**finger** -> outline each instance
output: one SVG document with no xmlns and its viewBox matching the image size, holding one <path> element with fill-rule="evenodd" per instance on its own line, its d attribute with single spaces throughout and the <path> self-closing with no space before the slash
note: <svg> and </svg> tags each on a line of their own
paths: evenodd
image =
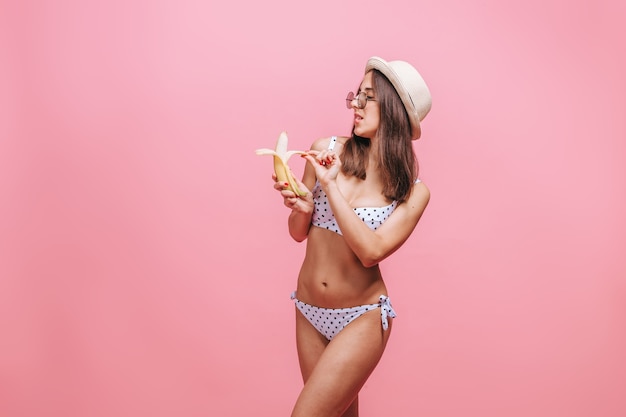
<svg viewBox="0 0 626 417">
<path fill-rule="evenodd" d="M 301 157 L 305 159 L 315 167 L 315 165 L 319 165 L 319 163 L 316 158 L 311 155 L 307 153 L 308 154 L 302 154 Z"/>
<path fill-rule="evenodd" d="M 315 162 L 314 165 L 320 165 L 324 166 L 327 165 L 327 157 L 328 153 L 327 149 L 319 152 L 318 151 L 314 158 Z"/>
<path fill-rule="evenodd" d="M 297 197 L 293 191 L 289 189 L 282 189 L 281 192 L 282 197 L 286 199 L 286 200 L 294 198 L 298 199 L 297 198 Z"/>
<path fill-rule="evenodd" d="M 294 209 L 296 208 L 298 201 L 299 201 L 297 197 L 293 196 L 284 199 L 284 205 L 289 208 Z"/>
<path fill-rule="evenodd" d="M 322 160 L 324 159 L 328 151 L 326 150 L 319 151 L 311 150 L 306 152 L 308 153 L 306 154 L 313 156 L 313 157 L 317 162 L 318 165 L 320 165 Z"/>
<path fill-rule="evenodd" d="M 274 184 L 274 188 L 279 191 L 281 191 L 289 187 L 289 183 L 285 182 L 275 182 Z"/>
</svg>

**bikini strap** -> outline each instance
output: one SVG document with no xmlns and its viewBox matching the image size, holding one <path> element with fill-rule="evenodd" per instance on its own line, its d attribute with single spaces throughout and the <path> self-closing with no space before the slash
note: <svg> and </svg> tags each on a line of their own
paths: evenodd
<svg viewBox="0 0 626 417">
<path fill-rule="evenodd" d="M 337 140 L 337 136 L 332 136 L 331 139 L 330 144 L 329 142 L 328 150 L 333 150 Z"/>
<path fill-rule="evenodd" d="M 381 316 L 382 326 L 384 330 L 388 330 L 388 319 L 389 317 L 393 318 L 398 317 L 392 306 L 389 297 L 384 295 L 380 295 L 379 299 L 379 303 L 381 310 Z"/>
</svg>

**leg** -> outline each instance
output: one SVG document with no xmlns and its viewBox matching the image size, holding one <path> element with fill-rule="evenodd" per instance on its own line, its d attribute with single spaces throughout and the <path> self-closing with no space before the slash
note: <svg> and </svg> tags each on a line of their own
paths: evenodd
<svg viewBox="0 0 626 417">
<path fill-rule="evenodd" d="M 304 383 L 306 383 L 324 350 L 329 342 L 306 318 L 296 307 L 295 311 L 296 315 L 296 342 L 300 368 Z"/>
<path fill-rule="evenodd" d="M 308 380 L 321 356 L 329 342 L 318 330 L 314 328 L 301 312 L 296 309 L 296 338 L 298 354 L 302 376 L 305 384 Z M 346 417 L 358 416 L 358 401 L 356 398 L 343 416 Z"/>
<path fill-rule="evenodd" d="M 357 394 L 381 358 L 391 330 L 391 319 L 389 329 L 384 332 L 381 325 L 380 310 L 375 309 L 357 318 L 342 330 L 330 343 L 314 329 L 302 315 L 297 333 L 301 367 L 305 384 L 293 410 L 292 417 L 358 417 Z M 316 344 L 310 331 L 315 332 L 319 337 Z M 310 328 L 306 331 L 305 323 Z"/>
</svg>

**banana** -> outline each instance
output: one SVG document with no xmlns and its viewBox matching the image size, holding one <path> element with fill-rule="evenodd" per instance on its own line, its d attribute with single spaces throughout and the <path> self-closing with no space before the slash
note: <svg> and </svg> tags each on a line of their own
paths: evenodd
<svg viewBox="0 0 626 417">
<path fill-rule="evenodd" d="M 287 133 L 283 131 L 277 140 L 275 150 L 264 148 L 255 150 L 257 155 L 272 155 L 274 158 L 274 171 L 279 182 L 284 182 L 288 183 L 288 188 L 297 195 L 305 197 L 306 193 L 298 188 L 296 180 L 287 163 L 290 157 L 296 154 L 307 154 L 303 151 L 287 151 L 288 140 Z"/>
</svg>

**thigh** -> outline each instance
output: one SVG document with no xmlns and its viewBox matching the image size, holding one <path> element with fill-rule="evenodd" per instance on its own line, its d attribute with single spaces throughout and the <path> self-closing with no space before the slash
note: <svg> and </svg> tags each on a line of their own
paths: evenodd
<svg viewBox="0 0 626 417">
<path fill-rule="evenodd" d="M 296 316 L 296 343 L 300 368 L 303 380 L 306 383 L 328 343 L 328 341 L 306 318 L 297 308 L 295 308 Z"/>
<path fill-rule="evenodd" d="M 315 417 L 340 416 L 350 408 L 356 412 L 356 399 L 359 391 L 379 361 L 386 345 L 391 329 L 391 322 L 388 330 L 383 332 L 379 308 L 364 314 L 344 328 L 322 351 L 316 359 L 314 367 L 305 380 L 305 385 L 295 405 L 292 417 L 300 416 Z"/>
</svg>

